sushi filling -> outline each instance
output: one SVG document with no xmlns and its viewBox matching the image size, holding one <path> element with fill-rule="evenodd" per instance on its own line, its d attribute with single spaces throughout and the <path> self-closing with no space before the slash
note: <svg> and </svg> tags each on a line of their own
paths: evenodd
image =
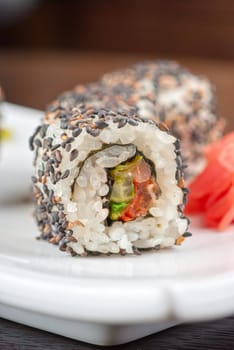
<svg viewBox="0 0 234 350">
<path fill-rule="evenodd" d="M 123 163 L 110 170 L 110 175 L 113 182 L 112 189 L 110 194 L 109 217 L 112 221 L 120 220 L 125 222 L 133 220 L 137 217 L 142 216 L 146 216 L 154 200 L 156 199 L 160 192 L 159 188 L 153 175 L 150 164 L 145 161 L 143 156 L 139 153 L 131 160 Z"/>
<path fill-rule="evenodd" d="M 89 156 L 84 162 L 80 170 L 78 177 L 76 181 L 79 186 L 87 188 L 86 195 L 93 189 L 97 191 L 96 194 L 101 197 L 102 207 L 108 210 L 107 221 L 108 225 L 115 221 L 120 221 L 125 222 L 135 220 L 137 217 L 150 215 L 149 210 L 161 192 L 156 180 L 154 165 L 142 155 L 132 143 L 127 145 L 115 145 L 107 147 Z M 88 173 L 92 174 L 88 179 Z"/>
</svg>

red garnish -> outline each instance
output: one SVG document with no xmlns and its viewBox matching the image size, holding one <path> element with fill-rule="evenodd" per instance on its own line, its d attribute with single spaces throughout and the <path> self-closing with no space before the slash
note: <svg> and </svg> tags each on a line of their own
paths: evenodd
<svg viewBox="0 0 234 350">
<path fill-rule="evenodd" d="M 152 176 L 151 178 L 144 182 L 139 183 L 134 180 L 134 197 L 132 201 L 124 211 L 122 215 L 121 216 L 121 220 L 127 222 L 125 221 L 130 221 L 134 219 L 139 216 L 145 216 L 147 213 L 152 203 L 153 197 L 152 199 L 151 192 L 157 193 L 158 188 Z"/>
<path fill-rule="evenodd" d="M 208 148 L 206 152 L 207 161 L 207 165 L 200 175 L 197 176 L 192 182 L 189 187 L 190 193 L 185 210 L 187 214 L 204 213 L 205 225 L 209 227 L 213 227 L 219 230 L 224 230 L 230 224 L 234 222 L 234 132 L 233 132 L 226 135 L 225 137 Z"/>
</svg>

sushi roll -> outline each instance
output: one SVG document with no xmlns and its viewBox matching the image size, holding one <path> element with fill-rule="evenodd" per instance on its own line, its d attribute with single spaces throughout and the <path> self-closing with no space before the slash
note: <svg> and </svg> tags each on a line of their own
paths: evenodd
<svg viewBox="0 0 234 350">
<path fill-rule="evenodd" d="M 188 220 L 182 212 L 186 200 L 187 190 L 184 186 L 183 175 L 184 167 L 181 158 L 179 141 L 169 133 L 165 125 L 156 123 L 152 120 L 144 119 L 132 112 L 93 107 L 80 98 L 80 92 L 73 92 L 63 95 L 50 106 L 42 122 L 30 139 L 30 146 L 35 154 L 35 173 L 32 179 L 36 221 L 41 234 L 41 238 L 58 245 L 60 249 L 73 255 L 104 254 L 131 254 L 147 249 L 158 249 L 180 244 L 189 233 L 187 232 Z"/>
<path fill-rule="evenodd" d="M 140 117 L 145 118 L 152 119 L 158 122 L 164 122 L 170 129 L 173 135 L 181 140 L 182 153 L 189 166 L 186 174 L 189 179 L 193 177 L 205 166 L 204 150 L 207 146 L 222 137 L 225 125 L 224 120 L 217 116 L 215 94 L 215 88 L 207 79 L 193 74 L 175 62 L 171 61 L 152 61 L 138 64 L 126 69 L 104 75 L 100 82 L 105 90 L 117 98 L 119 105 L 126 106 L 135 106 Z"/>
</svg>

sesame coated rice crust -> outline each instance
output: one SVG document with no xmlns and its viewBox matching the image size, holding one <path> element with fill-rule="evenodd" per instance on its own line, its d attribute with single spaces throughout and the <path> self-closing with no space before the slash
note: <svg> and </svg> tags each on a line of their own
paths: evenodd
<svg viewBox="0 0 234 350">
<path fill-rule="evenodd" d="M 157 124 L 153 121 L 141 118 L 134 109 L 122 110 L 117 111 L 109 108 L 99 108 L 81 99 L 81 92 L 73 91 L 62 96 L 50 106 L 41 125 L 36 129 L 30 140 L 30 147 L 35 153 L 35 174 L 32 178 L 35 207 L 35 216 L 42 238 L 54 244 L 58 244 L 60 249 L 73 255 L 131 253 L 135 253 L 143 249 L 157 249 L 181 243 L 185 237 L 191 235 L 187 232 L 188 220 L 182 213 L 184 204 L 186 200 L 187 190 L 184 186 L 183 175 L 184 167 L 181 158 L 179 141 L 173 136 L 169 134 L 164 124 Z M 100 186 L 95 185 L 90 175 L 88 187 L 83 189 L 79 184 L 79 174 L 81 166 L 85 166 L 93 153 L 98 153 L 105 146 L 114 144 L 123 145 L 134 144 L 142 153 L 154 163 L 158 182 L 163 194 L 154 202 L 147 217 L 140 217 L 133 221 L 125 223 L 117 222 L 108 227 L 105 222 L 108 211 L 103 205 L 105 198 L 98 192 Z"/>
<path fill-rule="evenodd" d="M 144 62 L 122 70 L 105 74 L 98 83 L 83 85 L 78 85 L 75 89 L 76 96 L 79 100 L 100 108 L 104 105 L 109 108 L 115 110 L 126 110 L 130 113 L 136 113 L 142 118 L 147 118 L 159 122 L 166 123 L 173 135 L 181 140 L 182 154 L 185 161 L 189 166 L 186 172 L 186 176 L 190 179 L 196 175 L 204 166 L 205 162 L 204 155 L 204 151 L 207 146 L 222 137 L 224 131 L 225 125 L 224 119 L 219 117 L 216 110 L 215 87 L 204 77 L 195 75 L 175 62 L 171 61 L 163 61 L 157 60 L 155 61 Z"/>
</svg>

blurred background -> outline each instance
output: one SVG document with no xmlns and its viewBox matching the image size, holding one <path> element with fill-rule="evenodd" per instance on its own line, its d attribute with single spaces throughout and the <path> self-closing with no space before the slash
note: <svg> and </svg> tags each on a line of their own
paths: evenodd
<svg viewBox="0 0 234 350">
<path fill-rule="evenodd" d="M 114 1 L 102 0 L 0 0 L 0 80 L 9 101 L 43 109 L 47 103 L 63 90 L 69 89 L 77 83 L 95 80 L 103 73 L 109 70 L 120 68 L 137 61 L 152 58 L 171 58 L 177 60 L 195 72 L 209 77 L 217 86 L 219 111 L 232 121 L 232 96 L 234 89 L 234 0 L 228 0 L 122 0 Z"/>
</svg>

